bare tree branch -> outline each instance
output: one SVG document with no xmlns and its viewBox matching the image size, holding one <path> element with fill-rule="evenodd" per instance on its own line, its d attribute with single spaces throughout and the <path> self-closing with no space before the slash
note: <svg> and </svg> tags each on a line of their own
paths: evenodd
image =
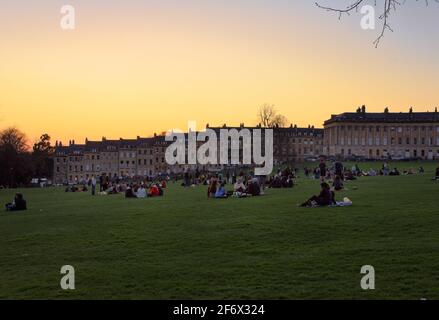
<svg viewBox="0 0 439 320">
<path fill-rule="evenodd" d="M 379 16 L 379 18 L 382 22 L 381 32 L 373 43 L 377 48 L 386 31 L 394 32 L 389 23 L 389 17 L 392 12 L 396 11 L 397 7 L 402 5 L 406 3 L 406 0 L 382 0 L 384 7 L 382 12 Z M 335 8 L 328 6 L 324 6 L 316 2 L 316 6 L 322 9 L 332 12 L 336 12 L 338 15 L 339 21 L 344 14 L 349 15 L 353 12 L 358 12 L 359 7 L 367 2 L 367 0 L 356 0 L 344 8 Z M 374 0 L 374 5 L 377 7 L 378 0 Z M 427 7 L 429 4 L 429 0 L 424 0 Z M 437 3 L 439 3 L 439 0 L 433 0 Z M 415 0 L 418 2 L 420 0 Z"/>
</svg>

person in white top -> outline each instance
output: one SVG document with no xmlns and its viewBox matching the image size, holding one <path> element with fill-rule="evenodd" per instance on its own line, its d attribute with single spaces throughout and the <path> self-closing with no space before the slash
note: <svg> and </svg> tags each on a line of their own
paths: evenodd
<svg viewBox="0 0 439 320">
<path fill-rule="evenodd" d="M 147 197 L 147 193 L 146 190 L 143 185 L 139 187 L 136 194 L 137 198 L 145 198 Z"/>
<path fill-rule="evenodd" d="M 92 191 L 92 195 L 94 196 L 96 192 L 96 186 L 97 182 L 95 177 L 93 176 L 91 180 Z"/>
</svg>

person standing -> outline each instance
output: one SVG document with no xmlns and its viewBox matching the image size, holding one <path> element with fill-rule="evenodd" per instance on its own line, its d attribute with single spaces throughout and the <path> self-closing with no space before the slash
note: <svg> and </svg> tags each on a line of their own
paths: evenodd
<svg viewBox="0 0 439 320">
<path fill-rule="evenodd" d="M 96 186 L 97 182 L 95 177 L 93 175 L 91 181 L 92 193 L 93 197 L 96 193 Z"/>
<path fill-rule="evenodd" d="M 324 182 L 326 177 L 327 171 L 326 163 L 324 159 L 322 159 L 319 165 L 320 177 L 322 182 Z"/>
<path fill-rule="evenodd" d="M 335 175 L 337 178 L 337 175 L 340 179 L 344 180 L 344 168 L 343 163 L 339 160 L 338 159 L 335 163 L 334 168 L 335 166 Z"/>
</svg>

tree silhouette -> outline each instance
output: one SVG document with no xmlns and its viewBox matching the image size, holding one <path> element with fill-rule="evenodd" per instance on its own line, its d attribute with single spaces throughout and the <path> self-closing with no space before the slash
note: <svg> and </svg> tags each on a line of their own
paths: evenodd
<svg viewBox="0 0 439 320">
<path fill-rule="evenodd" d="M 266 104 L 264 104 L 259 108 L 258 113 L 258 119 L 262 127 L 266 127 L 270 128 L 277 127 L 283 127 L 285 126 L 287 122 L 287 118 L 286 117 L 276 112 L 274 105 Z"/>
</svg>

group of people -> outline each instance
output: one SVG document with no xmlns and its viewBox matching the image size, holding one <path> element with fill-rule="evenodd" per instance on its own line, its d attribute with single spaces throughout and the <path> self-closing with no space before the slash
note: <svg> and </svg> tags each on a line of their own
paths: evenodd
<svg viewBox="0 0 439 320">
<path fill-rule="evenodd" d="M 278 170 L 277 174 L 274 175 L 269 177 L 268 184 L 269 188 L 293 188 L 296 175 L 296 170 L 292 170 L 288 167 L 284 170 Z"/>
<path fill-rule="evenodd" d="M 227 191 L 226 188 L 226 181 L 221 179 L 216 174 L 208 179 L 208 183 L 207 196 L 210 198 L 227 198 L 231 196 L 242 198 L 245 197 L 258 196 L 263 194 L 263 188 L 261 185 L 260 180 L 256 177 L 247 177 L 242 173 L 237 179 L 233 186 L 233 190 Z"/>
<path fill-rule="evenodd" d="M 164 194 L 164 188 L 166 188 L 166 183 L 153 183 L 148 186 L 143 183 L 138 184 L 129 184 L 125 189 L 125 198 L 139 198 L 156 197 L 163 196 Z"/>
</svg>

